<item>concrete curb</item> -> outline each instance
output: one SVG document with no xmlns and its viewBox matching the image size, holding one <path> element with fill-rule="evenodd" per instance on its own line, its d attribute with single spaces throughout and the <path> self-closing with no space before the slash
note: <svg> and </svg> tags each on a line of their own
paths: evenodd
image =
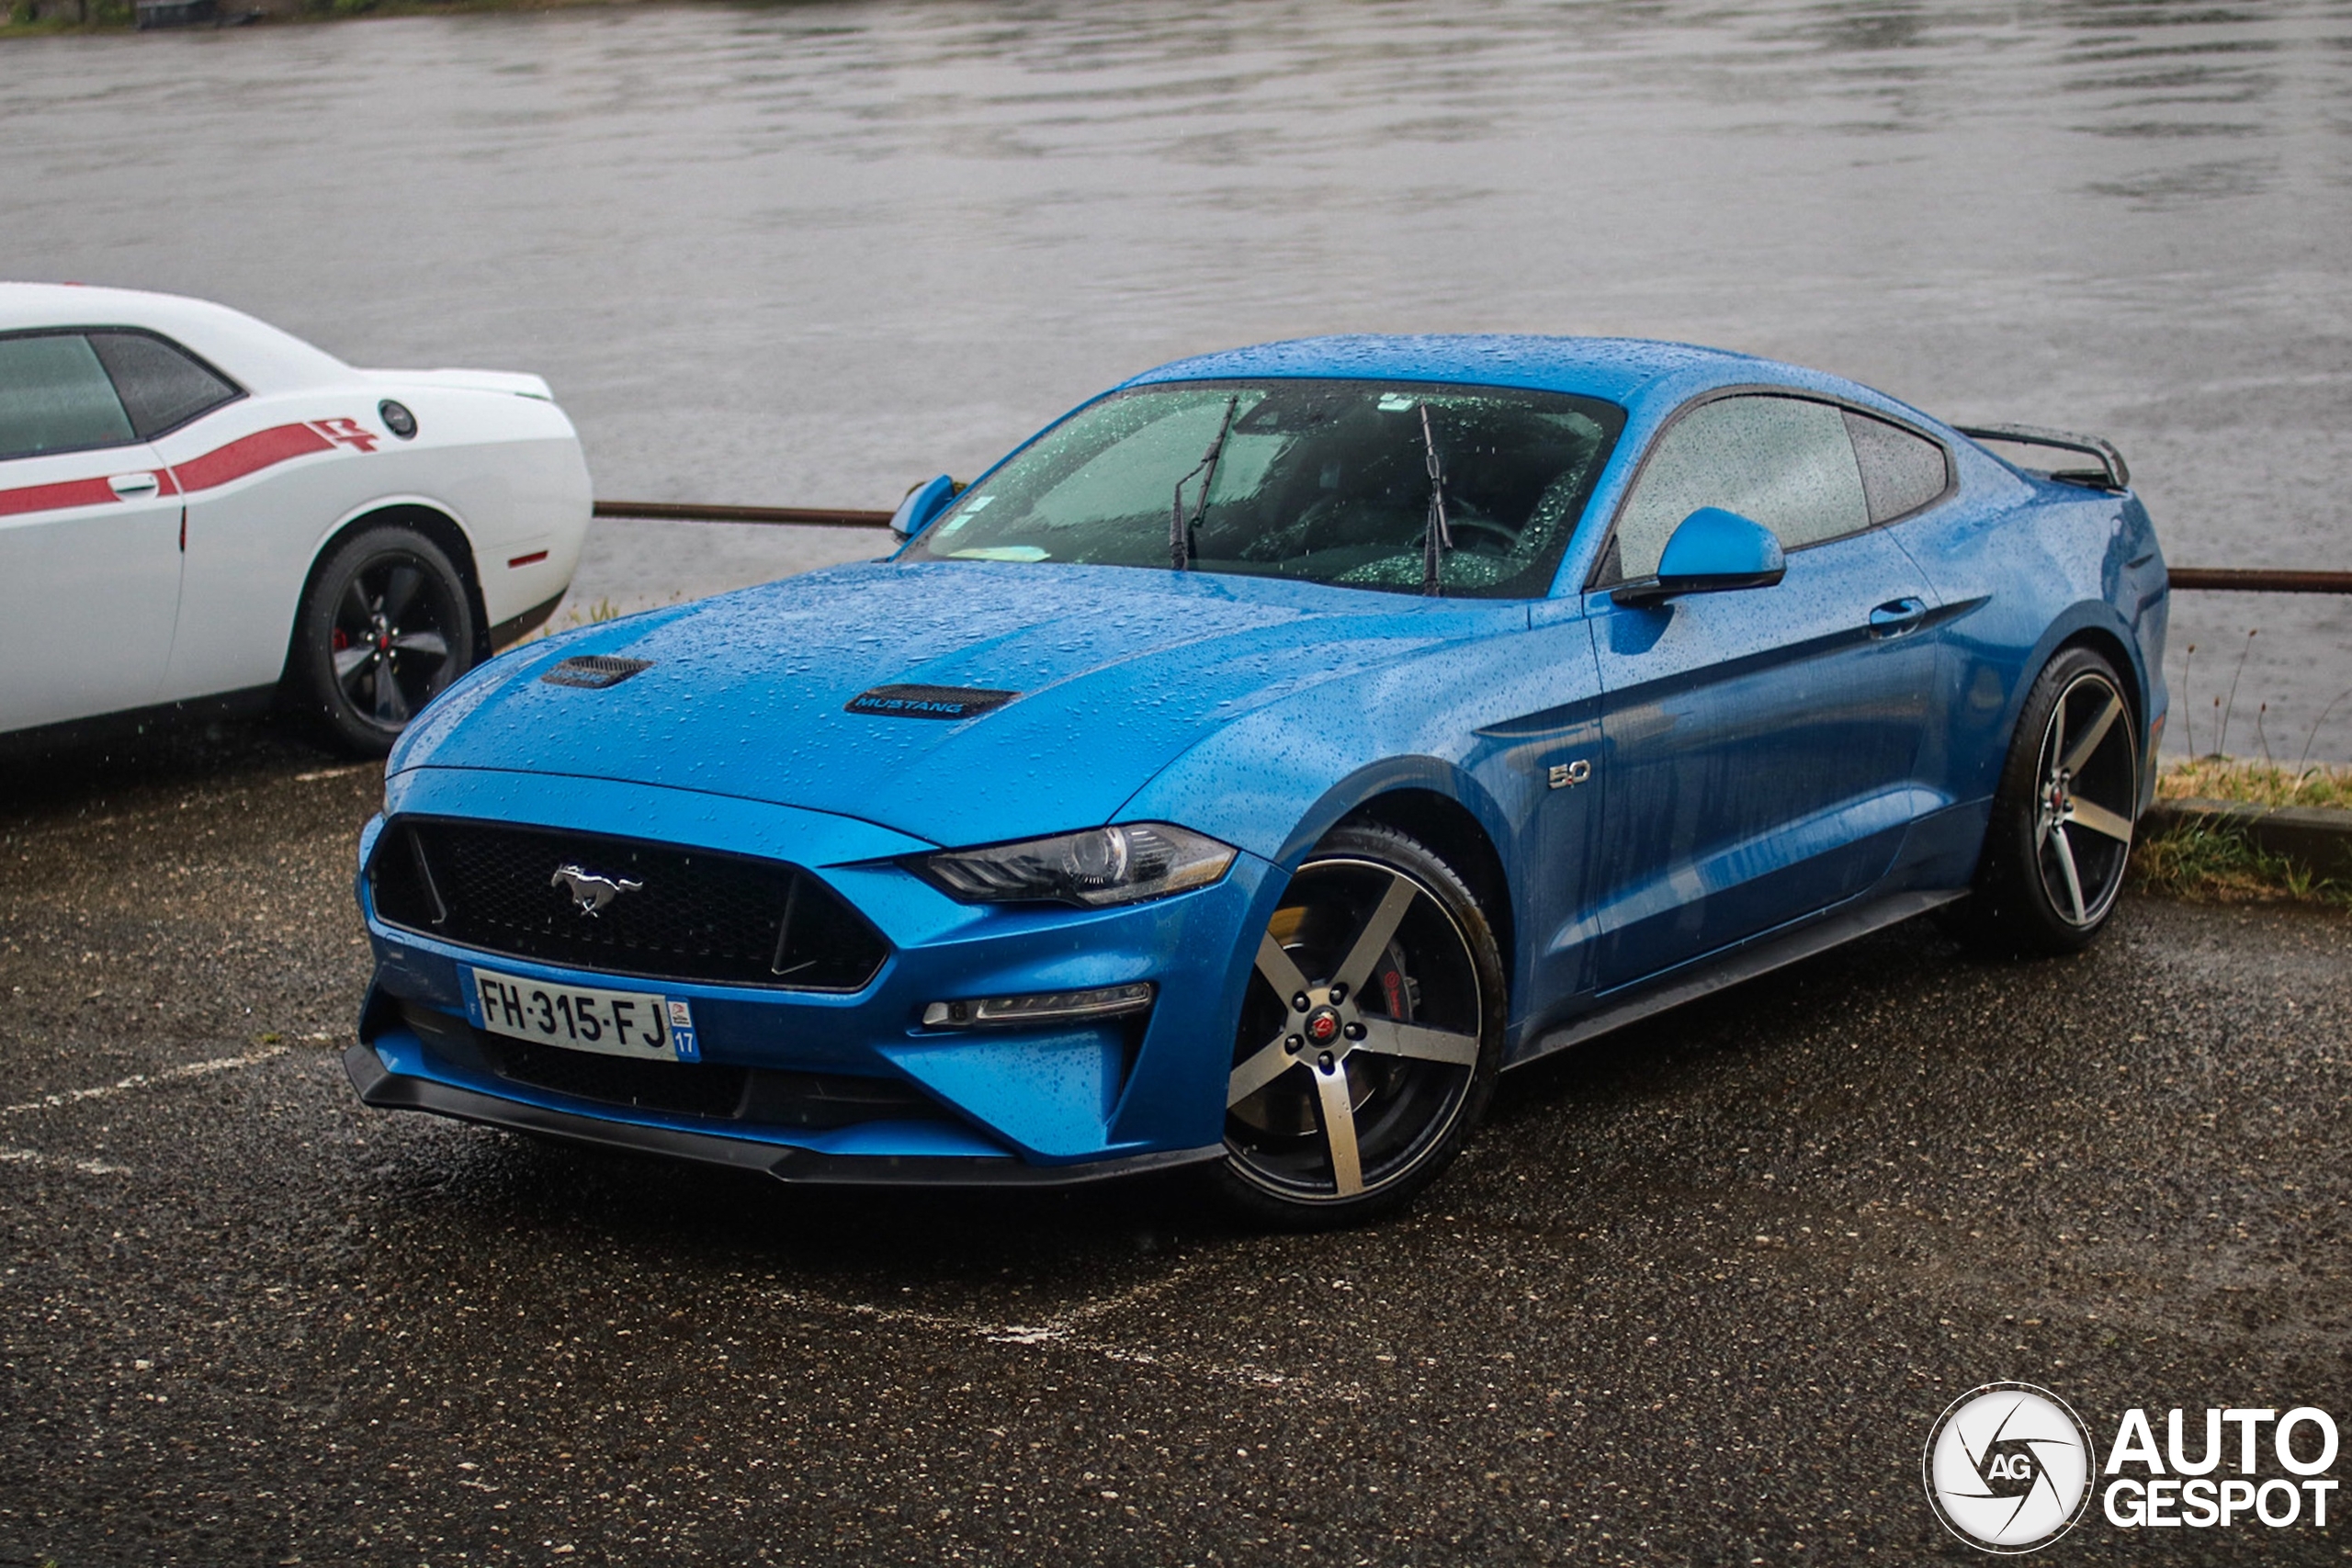
<svg viewBox="0 0 2352 1568">
<path fill-rule="evenodd" d="M 2270 807 L 2238 802 L 2192 798 L 2156 801 L 2141 818 L 2137 836 L 2152 836 L 2187 826 L 2242 835 L 2265 852 L 2287 857 L 2304 864 L 2319 876 L 2352 879 L 2352 809 L 2331 807 Z"/>
</svg>

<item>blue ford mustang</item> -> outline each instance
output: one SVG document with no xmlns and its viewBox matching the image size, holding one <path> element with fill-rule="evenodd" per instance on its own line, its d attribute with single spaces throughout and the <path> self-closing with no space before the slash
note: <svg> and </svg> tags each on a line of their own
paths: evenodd
<svg viewBox="0 0 2352 1568">
<path fill-rule="evenodd" d="M 1080 406 L 966 488 L 940 478 L 909 495 L 896 555 L 549 637 L 482 667 L 429 707 L 395 750 L 357 884 L 377 965 L 348 1070 L 366 1102 L 822 1182 L 1057 1183 L 1192 1165 L 1242 1207 L 1275 1223 L 1332 1223 L 1395 1206 L 1438 1174 L 1476 1123 L 1498 1071 L 1937 906 L 1971 938 L 2013 951 L 2064 951 L 2090 940 L 2114 903 L 2162 727 L 2165 566 L 2119 455 L 2099 440 L 2010 426 L 1966 434 L 1856 384 L 1742 355 L 1629 340 L 1453 337 L 1327 339 L 1267 345 L 1165 365 Z M 2054 473 L 1999 459 L 1977 439 L 2073 455 Z"/>
</svg>

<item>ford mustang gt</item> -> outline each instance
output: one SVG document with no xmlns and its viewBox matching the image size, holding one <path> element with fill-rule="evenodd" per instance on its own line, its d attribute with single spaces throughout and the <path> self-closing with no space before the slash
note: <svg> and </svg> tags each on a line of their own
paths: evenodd
<svg viewBox="0 0 2352 1568">
<path fill-rule="evenodd" d="M 2010 425 L 1968 434 L 1857 384 L 1742 355 L 1641 341 L 1463 337 L 1295 341 L 1181 361 L 1136 377 L 1062 417 L 967 487 L 936 479 L 909 494 L 894 555 L 550 637 L 476 671 L 427 708 L 395 748 L 357 882 L 377 968 L 346 1068 L 366 1102 L 819 1182 L 1054 1183 L 1185 1167 L 1271 1223 L 1334 1224 L 1399 1204 L 1440 1172 L 1476 1122 L 1498 1074 L 1705 992 L 1933 908 L 1990 945 L 2051 953 L 2089 942 L 2113 908 L 2164 718 L 2165 563 L 2119 454 L 2100 440 Z"/>
<path fill-rule="evenodd" d="M 591 509 L 588 477 L 572 428 L 537 376 L 466 370 L 363 371 L 227 307 L 167 295 L 69 286 L 0 284 L 0 750 L 30 750 L 171 716 L 283 703 L 310 719 L 320 738 L 341 750 L 380 756 L 415 712 L 494 649 L 543 623 L 569 584 Z"/>
</svg>

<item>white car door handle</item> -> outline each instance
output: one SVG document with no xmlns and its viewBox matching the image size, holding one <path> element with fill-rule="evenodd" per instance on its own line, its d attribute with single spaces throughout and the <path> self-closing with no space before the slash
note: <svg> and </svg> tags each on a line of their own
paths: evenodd
<svg viewBox="0 0 2352 1568">
<path fill-rule="evenodd" d="M 153 471 L 109 476 L 107 481 L 117 498 L 126 500 L 141 498 L 155 495 L 160 488 L 158 478 Z"/>
</svg>

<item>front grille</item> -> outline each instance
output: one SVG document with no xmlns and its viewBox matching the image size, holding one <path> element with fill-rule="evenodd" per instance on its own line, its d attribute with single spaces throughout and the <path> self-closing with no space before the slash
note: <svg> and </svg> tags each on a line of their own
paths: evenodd
<svg viewBox="0 0 2352 1568">
<path fill-rule="evenodd" d="M 387 828 L 368 872 L 378 914 L 389 923 L 489 953 L 618 975 L 808 990 L 854 991 L 868 983 L 887 957 L 888 947 L 868 922 L 817 878 L 792 864 L 613 837 L 447 819 L 401 818 Z"/>
<path fill-rule="evenodd" d="M 504 1037 L 475 1029 L 464 1020 L 419 1004 L 402 1003 L 401 1017 L 434 1057 L 463 1072 L 497 1078 L 599 1104 L 758 1125 L 822 1131 L 881 1121 L 948 1121 L 941 1106 L 910 1085 L 894 1079 L 610 1057 Z"/>
</svg>

